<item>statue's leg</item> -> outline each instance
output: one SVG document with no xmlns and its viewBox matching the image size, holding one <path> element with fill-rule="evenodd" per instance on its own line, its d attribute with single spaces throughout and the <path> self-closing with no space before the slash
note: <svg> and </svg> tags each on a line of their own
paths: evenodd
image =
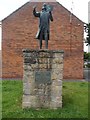
<svg viewBox="0 0 90 120">
<path fill-rule="evenodd" d="M 42 49 L 42 39 L 39 40 L 40 44 L 40 49 Z"/>
<path fill-rule="evenodd" d="M 45 46 L 47 50 L 48 48 L 48 33 L 46 31 L 45 36 Z"/>
<path fill-rule="evenodd" d="M 39 41 L 40 45 L 40 49 L 42 49 L 42 32 L 40 35 L 40 40 Z"/>
</svg>

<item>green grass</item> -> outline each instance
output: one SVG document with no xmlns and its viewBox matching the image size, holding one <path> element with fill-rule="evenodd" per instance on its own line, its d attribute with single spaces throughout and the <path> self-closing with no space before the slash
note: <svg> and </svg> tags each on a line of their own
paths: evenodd
<svg viewBox="0 0 90 120">
<path fill-rule="evenodd" d="M 87 118 L 88 116 L 88 83 L 86 82 L 63 82 L 63 108 L 60 108 L 56 110 L 44 109 L 39 110 L 31 109 L 22 109 L 22 89 L 23 89 L 22 85 L 22 81 L 3 81 L 2 84 L 3 85 L 2 88 L 3 89 L 2 91 L 3 97 L 2 102 L 3 100 L 2 109 L 2 114 L 3 118 Z"/>
</svg>

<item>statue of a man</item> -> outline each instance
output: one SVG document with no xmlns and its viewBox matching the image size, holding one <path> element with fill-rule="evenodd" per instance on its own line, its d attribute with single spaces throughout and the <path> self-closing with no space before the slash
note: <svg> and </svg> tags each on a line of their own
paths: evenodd
<svg viewBox="0 0 90 120">
<path fill-rule="evenodd" d="M 49 32 L 50 22 L 50 20 L 53 21 L 53 19 L 51 11 L 49 7 L 47 7 L 49 6 L 44 3 L 42 7 L 42 11 L 40 12 L 36 12 L 36 5 L 33 10 L 33 14 L 35 17 L 39 17 L 39 27 L 38 31 L 36 35 L 36 39 L 39 39 L 40 45 L 40 49 L 42 49 L 42 40 L 45 40 L 45 45 L 46 49 L 48 49 L 48 45 L 49 35 L 50 30 Z"/>
</svg>

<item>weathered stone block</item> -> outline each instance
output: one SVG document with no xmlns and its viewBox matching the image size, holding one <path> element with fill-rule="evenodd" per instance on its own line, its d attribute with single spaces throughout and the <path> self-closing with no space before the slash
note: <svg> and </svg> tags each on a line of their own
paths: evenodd
<svg viewBox="0 0 90 120">
<path fill-rule="evenodd" d="M 23 96 L 22 107 L 24 108 L 28 107 L 31 108 L 48 108 L 55 109 L 59 107 L 62 107 L 62 88 L 63 70 L 63 51 L 44 50 L 31 50 L 28 49 L 24 50 L 24 64 L 23 68 L 24 68 L 23 74 L 24 72 L 23 79 Z"/>
</svg>

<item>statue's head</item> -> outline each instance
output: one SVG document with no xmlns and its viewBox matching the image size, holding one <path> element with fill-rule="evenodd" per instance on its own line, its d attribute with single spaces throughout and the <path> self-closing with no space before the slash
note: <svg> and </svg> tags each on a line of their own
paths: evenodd
<svg viewBox="0 0 90 120">
<path fill-rule="evenodd" d="M 45 3 L 43 3 L 43 5 L 45 8 L 47 4 Z"/>
<path fill-rule="evenodd" d="M 42 7 L 42 10 L 46 10 L 46 3 L 44 3 Z"/>
</svg>

